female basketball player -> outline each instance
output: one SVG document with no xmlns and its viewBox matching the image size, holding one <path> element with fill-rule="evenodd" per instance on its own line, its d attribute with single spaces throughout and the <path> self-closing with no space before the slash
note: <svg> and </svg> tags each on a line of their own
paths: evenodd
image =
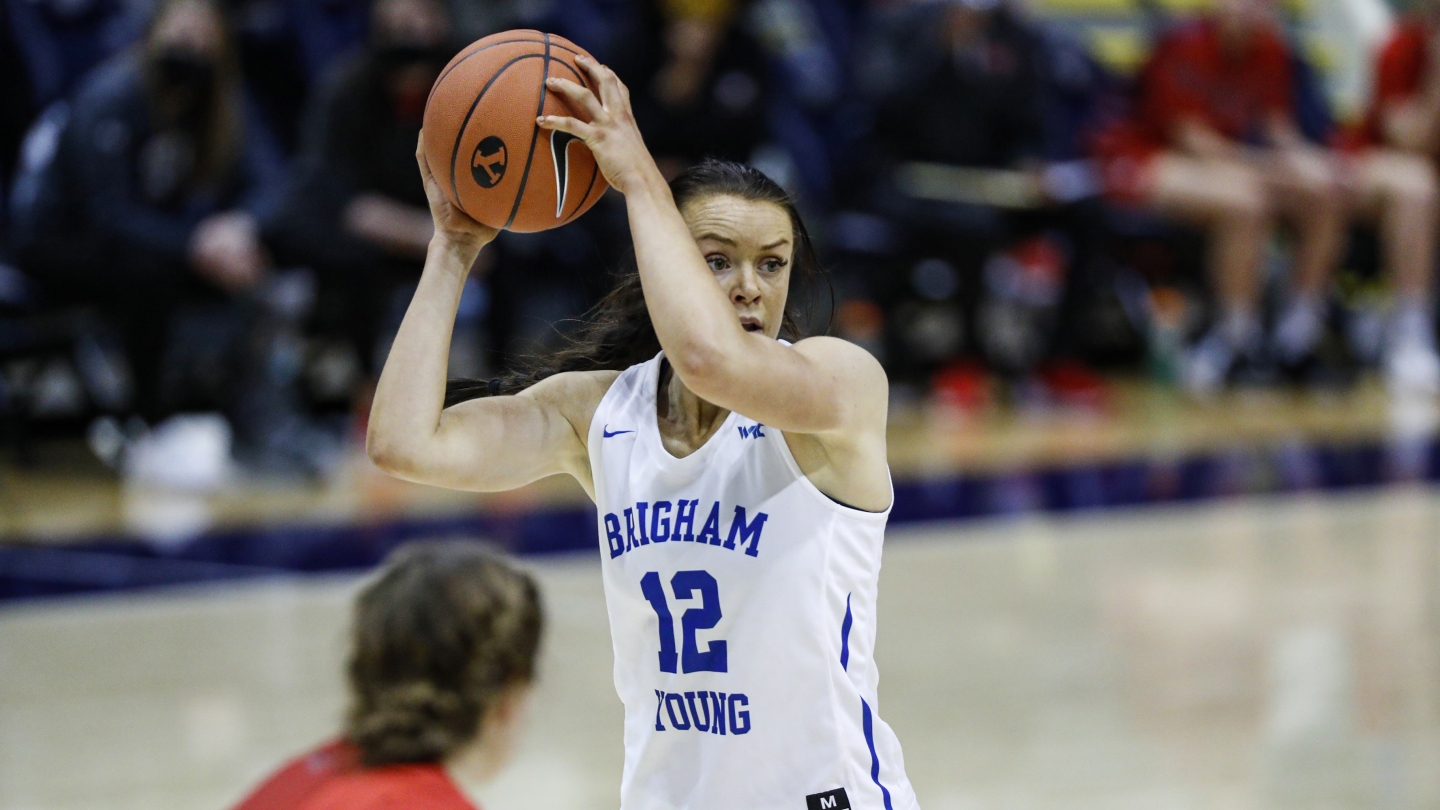
<svg viewBox="0 0 1440 810">
<path fill-rule="evenodd" d="M 467 542 L 418 542 L 396 549 L 378 578 L 363 591 L 355 602 L 348 676 L 351 705 L 342 737 L 293 760 L 253 791 L 236 810 L 476 810 L 456 781 L 483 782 L 496 775 L 512 755 L 525 717 L 543 622 L 539 591 L 532 578 L 484 547 Z"/>
<path fill-rule="evenodd" d="M 584 139 L 611 185 L 625 196 L 638 268 L 595 311 L 576 344 L 525 375 L 454 389 L 446 408 L 447 343 L 463 284 L 478 251 L 495 235 L 450 206 L 419 156 L 436 226 L 424 273 L 379 382 L 369 425 L 368 452 L 379 467 L 406 480 L 477 491 L 507 490 L 555 473 L 572 474 L 597 502 L 605 587 L 615 655 L 615 681 L 626 710 L 623 809 L 915 808 L 895 735 L 875 714 L 877 675 L 872 656 L 881 547 L 892 494 L 886 459 L 887 380 L 879 364 L 859 347 L 825 336 L 790 342 L 777 339 L 793 327 L 786 305 L 793 275 L 814 269 L 807 231 L 785 193 L 764 175 L 738 164 L 708 163 L 684 172 L 667 187 L 633 121 L 626 89 L 607 68 L 580 58 L 596 93 L 563 79 L 547 84 L 592 120 L 542 116 L 539 125 Z"/>
</svg>

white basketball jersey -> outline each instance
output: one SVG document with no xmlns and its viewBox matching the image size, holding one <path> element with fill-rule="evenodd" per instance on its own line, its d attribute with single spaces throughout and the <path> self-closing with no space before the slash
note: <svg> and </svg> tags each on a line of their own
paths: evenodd
<svg viewBox="0 0 1440 810">
<path fill-rule="evenodd" d="M 911 810 L 917 806 L 895 734 L 877 715 L 877 673 L 873 660 L 877 586 L 887 514 L 853 510 L 826 497 L 802 474 L 781 433 L 734 412 L 705 444 L 686 458 L 675 458 L 663 447 L 658 427 L 657 401 L 661 356 L 623 372 L 601 400 L 587 438 L 597 500 L 603 575 L 615 657 L 615 684 L 625 707 L 625 763 L 621 789 L 622 810 Z"/>
</svg>

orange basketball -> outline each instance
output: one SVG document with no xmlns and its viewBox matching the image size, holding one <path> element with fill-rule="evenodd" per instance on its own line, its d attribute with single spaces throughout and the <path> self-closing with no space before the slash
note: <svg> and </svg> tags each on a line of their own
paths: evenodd
<svg viewBox="0 0 1440 810">
<path fill-rule="evenodd" d="M 590 54 L 562 37 L 533 30 L 513 30 L 487 36 L 471 44 L 452 59 L 433 85 L 424 114 L 424 150 L 431 172 L 452 203 L 483 225 L 520 232 L 540 231 L 564 225 L 587 211 L 609 187 L 587 146 L 567 133 L 542 129 L 535 123 L 539 115 L 566 115 L 588 121 L 588 116 L 546 89 L 545 80 L 553 75 L 588 86 L 588 77 L 573 63 L 576 54 Z"/>
</svg>

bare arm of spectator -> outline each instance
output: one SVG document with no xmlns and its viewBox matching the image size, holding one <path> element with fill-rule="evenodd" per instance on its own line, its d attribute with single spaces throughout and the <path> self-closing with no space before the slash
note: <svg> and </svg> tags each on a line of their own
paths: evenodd
<svg viewBox="0 0 1440 810">
<path fill-rule="evenodd" d="M 351 199 L 347 204 L 343 213 L 344 228 L 353 235 L 366 240 L 388 252 L 403 257 L 423 260 L 426 256 L 433 233 L 432 217 L 427 210 L 406 204 L 379 193 L 362 193 Z"/>
<path fill-rule="evenodd" d="M 1232 158 L 1238 156 L 1240 150 L 1239 146 L 1222 135 L 1197 117 L 1187 117 L 1179 119 L 1175 125 L 1173 135 L 1173 142 L 1179 150 L 1196 157 L 1223 158 Z"/>
<path fill-rule="evenodd" d="M 256 219 L 249 213 L 242 211 L 231 211 L 213 215 L 200 222 L 192 232 L 188 250 L 188 258 L 195 272 L 228 292 L 237 293 L 253 287 L 264 275 L 270 263 L 268 255 L 261 243 Z"/>
<path fill-rule="evenodd" d="M 1274 113 L 1269 116 L 1266 122 L 1266 133 L 1270 143 L 1277 153 L 1293 180 L 1306 186 L 1317 187 L 1332 186 L 1336 181 L 1333 162 L 1330 151 L 1307 140 L 1292 120 L 1284 114 Z"/>
</svg>

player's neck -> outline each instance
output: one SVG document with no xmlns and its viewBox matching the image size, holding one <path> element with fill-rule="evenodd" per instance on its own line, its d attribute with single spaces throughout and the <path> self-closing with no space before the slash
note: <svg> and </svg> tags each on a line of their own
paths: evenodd
<svg viewBox="0 0 1440 810">
<path fill-rule="evenodd" d="M 511 760 L 518 746 L 519 735 L 529 711 L 531 689 L 530 685 L 519 685 L 506 688 L 485 713 L 477 736 L 451 753 L 442 763 L 445 770 L 452 780 L 469 794 L 495 778 Z"/>
<path fill-rule="evenodd" d="M 700 398 L 688 389 L 684 384 L 666 365 L 666 378 L 662 381 L 661 396 L 657 398 L 658 414 L 662 435 L 697 448 L 716 431 L 728 415 L 729 411 Z"/>
</svg>

